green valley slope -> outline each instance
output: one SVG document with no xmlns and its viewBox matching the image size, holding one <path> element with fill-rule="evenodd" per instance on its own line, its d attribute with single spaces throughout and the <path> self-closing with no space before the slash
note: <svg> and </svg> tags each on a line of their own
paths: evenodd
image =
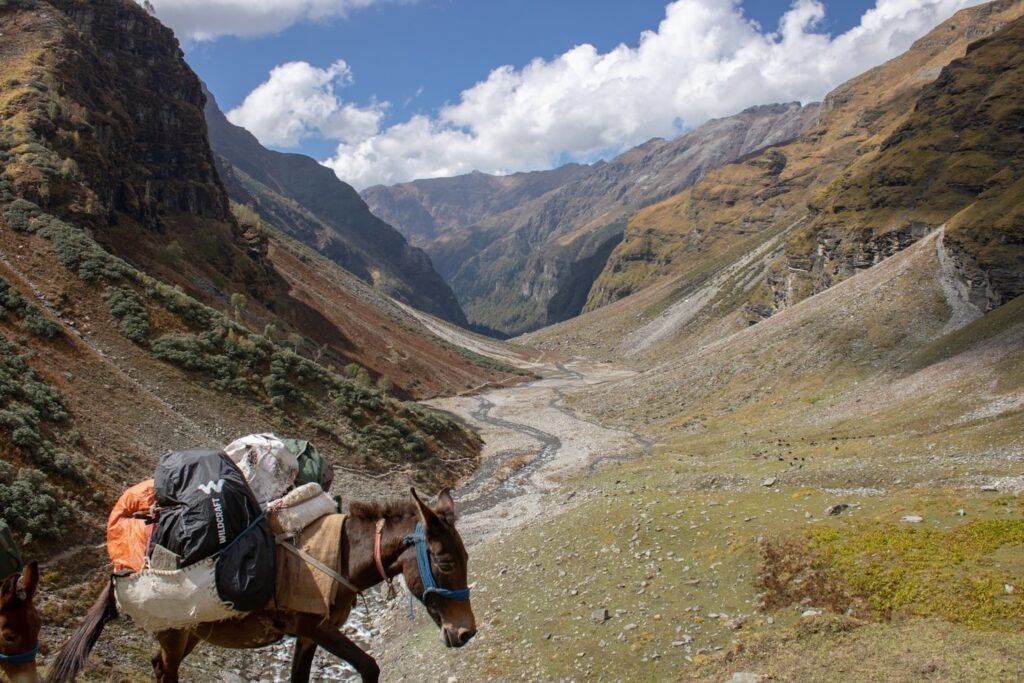
<svg viewBox="0 0 1024 683">
<path fill-rule="evenodd" d="M 213 96 L 206 90 L 205 115 L 212 147 L 218 159 L 218 167 L 231 199 L 253 209 L 268 225 L 310 246 L 365 282 L 401 301 L 462 326 L 466 325 L 465 316 L 449 286 L 434 270 L 425 252 L 409 245 L 401 234 L 372 214 L 357 192 L 313 159 L 299 154 L 286 154 L 266 149 L 247 131 L 230 123 L 219 109 Z"/>
<path fill-rule="evenodd" d="M 383 472 L 430 487 L 457 480 L 471 470 L 480 446 L 477 438 L 444 415 L 400 399 L 456 392 L 518 376 L 438 339 L 406 311 L 323 258 L 230 205 L 206 139 L 201 82 L 186 66 L 172 33 L 134 3 L 125 0 L 6 2 L 0 12 L 0 61 L 5 79 L 0 98 L 0 381 L 0 507 L 29 555 L 46 558 L 73 543 L 87 543 L 79 560 L 99 570 L 102 564 L 93 552 L 109 507 L 124 486 L 149 476 L 158 457 L 169 449 L 221 445 L 243 433 L 273 430 L 311 438 L 342 467 L 338 481 Z M 65 576 L 73 594 L 85 571 Z"/>
</svg>

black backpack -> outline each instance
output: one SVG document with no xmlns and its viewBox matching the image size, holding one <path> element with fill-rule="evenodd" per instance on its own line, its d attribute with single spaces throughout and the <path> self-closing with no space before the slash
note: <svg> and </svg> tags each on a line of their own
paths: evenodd
<svg viewBox="0 0 1024 683">
<path fill-rule="evenodd" d="M 222 450 L 196 449 L 168 453 L 161 458 L 154 476 L 154 491 L 160 511 L 150 546 L 159 545 L 179 556 L 178 567 L 186 567 L 198 561 L 217 555 L 216 580 L 219 597 L 237 610 L 246 611 L 263 607 L 273 595 L 275 575 L 275 548 L 269 525 L 240 470 Z"/>
</svg>

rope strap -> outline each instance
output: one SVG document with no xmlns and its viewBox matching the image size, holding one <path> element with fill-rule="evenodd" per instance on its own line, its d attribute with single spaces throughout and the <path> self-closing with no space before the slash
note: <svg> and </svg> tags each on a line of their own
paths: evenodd
<svg viewBox="0 0 1024 683">
<path fill-rule="evenodd" d="M 217 554 L 221 555 L 225 553 L 244 536 L 250 531 L 258 526 L 268 515 L 268 510 L 263 510 L 255 519 L 253 522 L 234 538 L 220 549 Z"/>
<path fill-rule="evenodd" d="M 280 537 L 274 540 L 279 545 L 296 555 L 311 566 L 328 576 L 340 584 L 356 594 L 360 594 L 361 590 L 355 586 L 343 576 L 326 565 L 316 558 L 302 550 L 285 539 L 285 537 Z"/>
<path fill-rule="evenodd" d="M 388 576 L 382 560 L 382 537 L 384 529 L 386 525 L 386 520 L 382 518 L 377 521 L 375 528 L 374 541 L 374 547 L 373 551 L 375 564 L 378 572 L 383 581 L 387 583 L 387 599 L 393 599 L 396 595 L 393 580 Z"/>
</svg>

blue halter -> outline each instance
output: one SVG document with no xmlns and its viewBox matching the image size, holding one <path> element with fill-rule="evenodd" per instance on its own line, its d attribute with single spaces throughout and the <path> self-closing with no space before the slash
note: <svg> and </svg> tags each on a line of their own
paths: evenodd
<svg viewBox="0 0 1024 683">
<path fill-rule="evenodd" d="M 0 663 L 11 664 L 22 664 L 34 662 L 40 647 L 40 643 L 37 641 L 35 645 L 31 650 L 15 655 L 5 655 L 0 652 Z"/>
<path fill-rule="evenodd" d="M 414 533 L 405 537 L 405 544 L 415 546 L 418 569 L 424 589 L 421 599 L 424 603 L 429 595 L 435 594 L 443 598 L 455 600 L 469 600 L 470 594 L 470 588 L 457 589 L 453 590 L 439 587 L 434 578 L 430 565 L 426 535 L 421 522 L 417 522 Z"/>
</svg>

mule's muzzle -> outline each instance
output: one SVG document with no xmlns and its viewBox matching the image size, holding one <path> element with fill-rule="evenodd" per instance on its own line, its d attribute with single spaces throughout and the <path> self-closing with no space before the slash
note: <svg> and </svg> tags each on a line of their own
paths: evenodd
<svg viewBox="0 0 1024 683">
<path fill-rule="evenodd" d="M 460 627 L 459 628 L 451 627 L 443 627 L 442 632 L 443 640 L 446 646 L 452 648 L 459 648 L 465 645 L 476 635 L 476 629 Z"/>
</svg>

